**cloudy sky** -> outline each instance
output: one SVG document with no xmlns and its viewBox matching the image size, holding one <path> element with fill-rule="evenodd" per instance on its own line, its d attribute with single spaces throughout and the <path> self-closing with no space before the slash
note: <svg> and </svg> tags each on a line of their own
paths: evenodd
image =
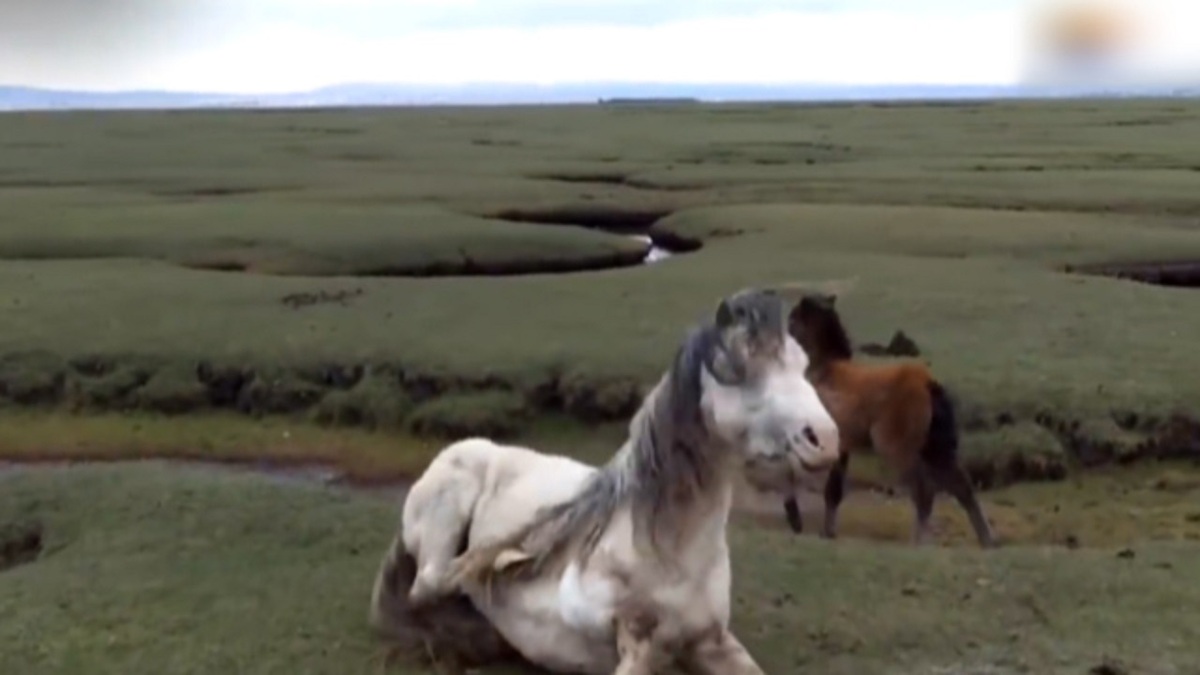
<svg viewBox="0 0 1200 675">
<path fill-rule="evenodd" d="M 95 89 L 140 88 L 234 92 L 297 91 L 340 82 L 403 82 L 410 83 L 631 81 L 805 83 L 1014 83 L 1021 79 L 1030 3 L 1054 0 L 28 0 L 0 4 L 0 83 Z"/>
</svg>

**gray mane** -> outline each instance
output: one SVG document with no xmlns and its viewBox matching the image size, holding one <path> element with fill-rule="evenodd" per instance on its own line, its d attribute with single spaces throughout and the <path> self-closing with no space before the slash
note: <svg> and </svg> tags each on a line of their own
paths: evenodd
<svg viewBox="0 0 1200 675">
<path fill-rule="evenodd" d="M 630 423 L 630 436 L 617 455 L 594 475 L 574 500 L 544 511 L 526 532 L 521 548 L 532 556 L 532 571 L 541 569 L 574 543 L 580 543 L 579 556 L 584 556 L 593 549 L 616 511 L 625 504 L 630 504 L 636 533 L 649 536 L 651 543 L 656 546 L 662 519 L 669 519 L 670 510 L 683 506 L 712 484 L 717 471 L 701 412 L 702 369 L 710 366 L 720 347 L 719 329 L 710 322 L 692 330 L 676 353 L 672 366 L 648 395 Z"/>
</svg>

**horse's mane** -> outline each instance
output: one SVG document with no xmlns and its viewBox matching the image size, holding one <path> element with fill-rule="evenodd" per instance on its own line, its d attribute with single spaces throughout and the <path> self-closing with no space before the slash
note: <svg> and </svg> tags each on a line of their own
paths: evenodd
<svg viewBox="0 0 1200 675">
<path fill-rule="evenodd" d="M 501 542 L 466 553 L 458 565 L 457 578 L 495 579 L 502 571 L 495 569 L 497 556 L 506 551 L 520 552 L 520 561 L 503 569 L 503 576 L 536 576 L 565 561 L 569 551 L 582 558 L 594 549 L 617 510 L 627 505 L 631 510 L 636 536 L 646 536 L 656 551 L 663 517 L 711 484 L 717 469 L 708 451 L 700 408 L 702 392 L 701 374 L 717 349 L 718 329 L 710 323 L 692 330 L 676 353 L 672 366 L 646 396 L 629 424 L 630 436 L 617 454 L 590 479 L 574 499 L 543 511 L 530 525 Z"/>
<path fill-rule="evenodd" d="M 821 370 L 832 362 L 850 360 L 853 356 L 853 347 L 851 339 L 835 307 L 832 300 L 818 296 L 805 296 L 792 314 L 796 319 L 790 328 L 794 338 L 808 350 L 811 366 L 815 370 Z"/>
</svg>

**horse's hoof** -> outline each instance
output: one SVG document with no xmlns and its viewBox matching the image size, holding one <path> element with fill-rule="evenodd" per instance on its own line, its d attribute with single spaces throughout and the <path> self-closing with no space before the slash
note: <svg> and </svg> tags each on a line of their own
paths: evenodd
<svg viewBox="0 0 1200 675">
<path fill-rule="evenodd" d="M 415 582 L 408 595 L 409 608 L 418 609 L 431 604 L 437 594 L 433 589 L 426 585 Z"/>
<path fill-rule="evenodd" d="M 501 572 L 509 566 L 530 560 L 533 556 L 524 551 L 517 549 L 506 549 L 496 556 L 493 565 L 494 571 Z"/>
</svg>

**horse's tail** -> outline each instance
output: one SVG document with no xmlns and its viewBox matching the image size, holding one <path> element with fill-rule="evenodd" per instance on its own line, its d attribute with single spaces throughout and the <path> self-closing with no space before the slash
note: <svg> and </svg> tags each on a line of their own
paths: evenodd
<svg viewBox="0 0 1200 675">
<path fill-rule="evenodd" d="M 520 661 L 519 655 L 472 603 L 467 597 L 457 594 L 437 599 L 418 607 L 411 605 L 409 592 L 417 575 L 418 567 L 415 557 L 405 550 L 402 532 L 398 531 L 383 558 L 376 577 L 370 603 L 369 624 L 387 642 L 392 653 L 415 662 L 435 665 L 445 663 L 455 669 L 477 668 L 500 663 Z"/>
<path fill-rule="evenodd" d="M 384 637 L 403 640 L 409 636 L 411 627 L 407 624 L 411 617 L 409 602 L 409 592 L 416 577 L 417 567 L 416 559 L 404 549 L 402 532 L 398 530 L 383 558 L 377 572 L 371 596 L 368 620 L 371 627 Z"/>
<path fill-rule="evenodd" d="M 951 395 L 943 385 L 936 380 L 930 379 L 927 383 L 927 388 L 930 395 L 931 416 L 925 445 L 922 456 L 929 463 L 942 466 L 952 466 L 958 462 L 959 432 L 955 407 Z"/>
</svg>

